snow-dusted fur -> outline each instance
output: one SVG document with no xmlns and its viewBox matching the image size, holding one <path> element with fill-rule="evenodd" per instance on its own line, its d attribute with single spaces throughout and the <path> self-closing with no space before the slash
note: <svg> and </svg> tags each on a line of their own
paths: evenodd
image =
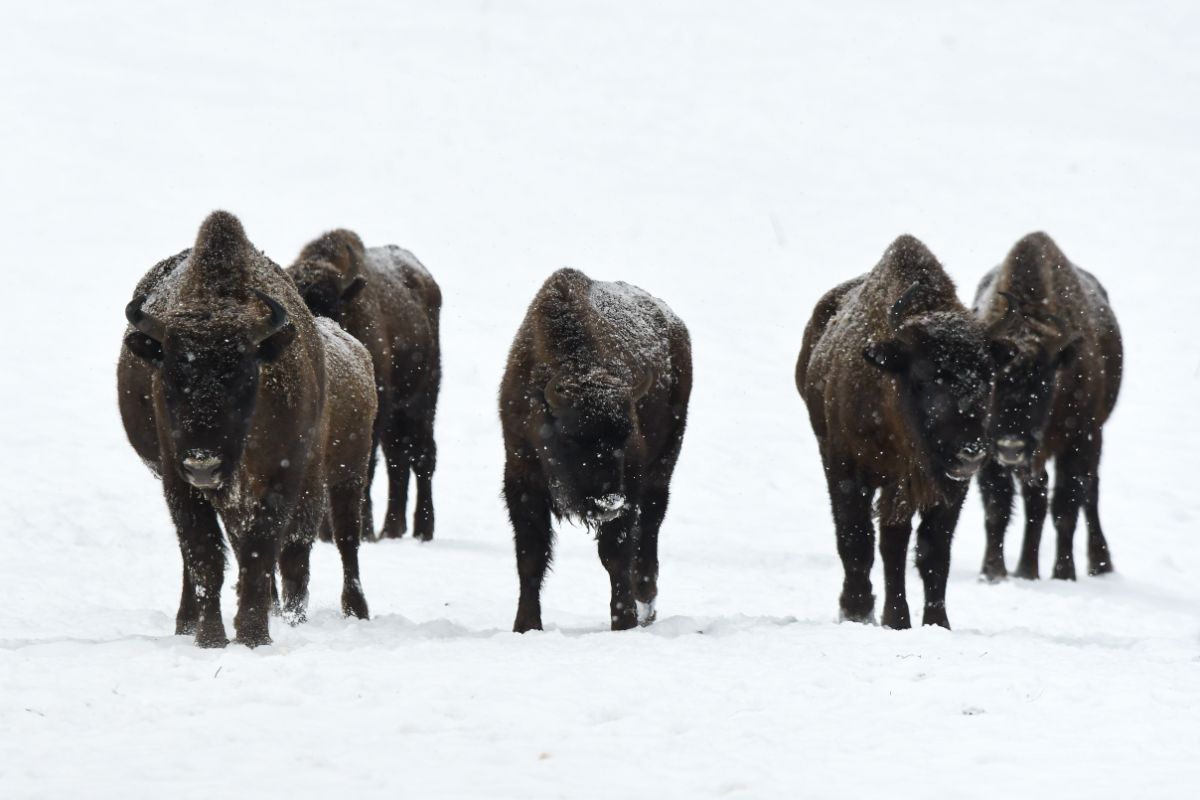
<svg viewBox="0 0 1200 800">
<path fill-rule="evenodd" d="M 328 502 L 345 568 L 343 610 L 365 619 L 368 610 L 358 580 L 357 552 L 375 398 L 370 360 L 364 348 L 332 324 L 316 324 L 283 270 L 253 248 L 234 215 L 217 211 L 205 219 L 194 246 L 156 265 L 138 284 L 118 365 L 118 392 L 122 417 L 130 444 L 162 480 L 166 500 L 176 526 L 184 562 L 182 594 L 176 624 L 177 633 L 194 633 L 201 646 L 221 646 L 227 642 L 219 604 L 226 560 L 219 516 L 237 557 L 239 609 L 234 621 L 238 640 L 253 646 L 269 642 L 267 621 L 277 560 L 281 574 L 284 611 L 293 622 L 304 618 L 308 595 L 309 551 Z M 220 462 L 221 483 L 209 489 L 189 483 L 186 459 L 200 455 Z M 282 309 L 281 328 L 259 343 L 254 335 L 275 313 L 255 289 Z"/>
<path fill-rule="evenodd" d="M 973 459 L 981 457 L 994 371 L 985 330 L 958 301 L 953 284 L 931 252 L 915 238 L 905 235 L 895 240 L 873 271 L 830 290 L 818 303 L 806 330 L 796 369 L 796 385 L 807 406 L 825 470 L 845 576 L 840 608 L 844 617 L 859 620 L 872 618 L 874 601 L 869 576 L 873 558 L 872 498 L 877 490 L 887 594 L 883 622 L 892 627 L 910 626 L 904 587 L 904 565 L 913 514 L 922 513 L 916 556 L 925 584 L 925 623 L 949 625 L 943 603 L 951 540 Z"/>
<path fill-rule="evenodd" d="M 1115 406 L 1123 374 L 1123 346 L 1120 330 L 1105 289 L 1093 275 L 1071 263 L 1047 233 L 1033 232 L 1017 242 L 1001 264 L 986 274 L 976 293 L 975 314 L 987 325 L 1006 313 L 1005 293 L 1016 300 L 1018 313 L 1004 340 L 1011 346 L 1014 356 L 1001 372 L 997 384 L 992 457 L 979 476 L 987 520 L 988 547 L 983 566 L 985 578 L 998 579 L 1006 576 L 1003 541 L 1012 506 L 1014 476 L 1022 488 L 1026 514 L 1024 541 L 1015 574 L 1024 578 L 1037 578 L 1040 540 L 1047 509 L 1048 461 L 1056 460 L 1056 478 L 1051 511 L 1058 536 L 1053 577 L 1074 579 L 1073 538 L 1080 507 L 1084 508 L 1088 526 L 1089 574 L 1109 573 L 1114 567 L 1099 519 L 1099 471 L 1103 427 Z"/>
<path fill-rule="evenodd" d="M 382 446 L 388 472 L 389 496 L 387 513 L 380 537 L 400 537 L 407 531 L 406 510 L 410 471 L 415 476 L 417 488 L 413 532 L 415 538 L 430 540 L 434 531 L 432 480 L 437 458 L 434 423 L 441 378 L 440 333 L 441 290 L 431 274 L 411 252 L 394 245 L 365 248 L 358 234 L 341 228 L 326 233 L 306 245 L 288 271 L 312 313 L 330 317 L 366 346 L 374 366 L 379 410 L 373 432 L 375 446 Z M 371 538 L 372 513 L 369 494 L 364 520 L 364 538 Z M 369 475 L 374 476 L 375 453 L 373 448 Z"/>
<path fill-rule="evenodd" d="M 514 630 L 541 629 L 540 590 L 552 549 L 551 516 L 577 519 L 596 531 L 600 557 L 610 576 L 612 628 L 630 628 L 639 621 L 635 599 L 645 607 L 643 622 L 651 621 L 657 590 L 657 536 L 666 511 L 670 481 L 682 442 L 692 381 L 690 339 L 685 325 L 663 302 L 629 284 L 596 282 L 577 270 L 562 269 L 552 275 L 535 296 L 513 342 L 500 392 L 500 414 L 506 450 L 504 491 L 514 532 L 520 583 L 520 598 Z"/>
</svg>

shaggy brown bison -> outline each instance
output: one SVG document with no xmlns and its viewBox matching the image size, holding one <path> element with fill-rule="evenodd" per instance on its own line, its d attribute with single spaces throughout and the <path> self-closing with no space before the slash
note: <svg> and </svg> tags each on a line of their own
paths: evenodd
<svg viewBox="0 0 1200 800">
<path fill-rule="evenodd" d="M 406 531 L 406 510 L 410 471 L 416 475 L 417 489 L 413 536 L 428 542 L 434 533 L 432 478 L 436 463 L 434 422 L 440 382 L 439 318 L 442 299 L 438 284 L 412 253 L 395 246 L 366 248 L 355 232 L 339 229 L 325 234 L 306 245 L 288 270 L 311 313 L 333 319 L 368 348 L 374 365 L 379 412 L 374 425 L 374 447 L 382 446 L 389 476 L 389 503 L 381 537 L 401 537 Z M 363 538 L 371 538 L 372 515 L 369 492 Z M 369 475 L 374 476 L 375 458 L 373 446 Z"/>
<path fill-rule="evenodd" d="M 686 327 L 663 302 L 629 284 L 594 281 L 575 269 L 556 271 L 538 291 L 515 337 L 501 386 L 499 407 L 506 452 L 504 492 L 513 528 L 520 588 L 514 631 L 542 629 L 540 591 L 552 553 L 551 517 L 575 519 L 596 533 L 599 556 L 611 579 L 611 629 L 625 629 L 654 620 L 658 570 L 657 539 L 667 506 L 670 481 L 683 439 L 692 380 L 690 339 Z"/>
<path fill-rule="evenodd" d="M 807 407 L 823 461 L 844 574 L 840 605 L 842 618 L 864 622 L 873 618 L 874 599 L 870 579 L 873 556 L 872 501 L 876 491 L 886 595 L 882 623 L 891 628 L 911 627 L 905 592 L 905 565 L 913 515 L 921 512 L 915 558 L 926 590 L 923 623 L 949 627 L 945 603 L 951 540 L 970 478 L 987 456 L 987 427 L 997 360 L 1003 351 L 989 340 L 998 331 L 985 329 L 956 298 L 955 287 L 931 252 L 918 240 L 908 235 L 897 238 L 871 272 L 835 287 L 819 301 L 806 328 L 795 380 Z"/>
<path fill-rule="evenodd" d="M 1114 408 L 1121 384 L 1123 355 L 1121 335 L 1105 289 L 1093 275 L 1071 263 L 1048 235 L 1038 232 L 1024 237 L 1014 246 L 1003 263 L 985 275 L 976 294 L 975 313 L 986 324 L 1005 314 L 1005 295 L 1015 299 L 1019 313 L 1004 339 L 1014 355 L 997 379 L 992 455 L 978 476 L 986 513 L 987 549 L 982 573 L 992 581 L 1006 576 L 1003 545 L 1012 505 L 1014 475 L 1021 486 L 1026 518 L 1024 541 L 1015 575 L 1029 580 L 1039 577 L 1039 544 L 1047 510 L 1047 461 L 1055 459 L 1055 485 L 1051 510 L 1057 534 L 1057 554 L 1052 577 L 1074 580 L 1073 539 L 1080 505 L 1084 506 L 1088 531 L 1089 574 L 1111 573 L 1113 564 L 1100 522 L 1098 507 L 1102 428 Z"/>
<path fill-rule="evenodd" d="M 234 622 L 237 640 L 250 646 L 269 643 L 268 622 L 276 563 L 282 576 L 283 610 L 292 624 L 303 620 L 307 604 L 310 548 L 328 503 L 344 568 L 343 611 L 365 619 L 369 611 L 360 585 L 357 554 L 376 401 L 369 353 L 330 320 L 315 320 L 282 270 L 252 246 L 235 216 L 218 210 L 204 221 L 193 247 L 157 264 L 141 279 L 125 312 L 129 323 L 118 364 L 118 395 L 123 422 L 132 447 L 162 480 L 166 501 L 176 527 L 183 561 L 183 582 L 175 633 L 195 634 L 198 645 L 215 648 L 228 642 L 219 604 L 226 560 L 219 516 L 235 553 L 238 567 L 238 609 Z"/>
</svg>

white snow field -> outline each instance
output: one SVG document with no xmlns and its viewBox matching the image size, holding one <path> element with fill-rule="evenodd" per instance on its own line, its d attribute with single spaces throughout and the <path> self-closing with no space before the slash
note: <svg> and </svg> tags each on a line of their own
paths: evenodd
<svg viewBox="0 0 1200 800">
<path fill-rule="evenodd" d="M 5 3 L 0 79 L 4 305 L 0 337 L 0 797 L 797 798 L 1194 797 L 1200 773 L 1200 502 L 1196 487 L 1200 374 L 1200 6 L 1191 2 L 922 3 L 646 2 L 51 2 Z M 368 244 L 398 243 L 417 253 L 445 291 L 436 540 L 364 545 L 361 562 L 371 621 L 341 618 L 339 562 L 331 545 L 316 546 L 310 623 L 294 629 L 272 619 L 273 646 L 206 651 L 173 634 L 181 562 L 159 485 L 127 446 L 116 409 L 115 364 L 132 286 L 151 264 L 187 246 L 212 208 L 238 213 L 254 243 L 283 265 L 323 229 L 352 226 Z M 823 291 L 870 268 L 896 234 L 915 233 L 942 259 L 968 302 L 976 282 L 1022 234 L 1041 228 L 1107 285 L 1126 337 L 1124 392 L 1107 431 L 1101 508 L 1118 573 L 1102 579 L 981 584 L 982 510 L 974 488 L 957 532 L 947 604 L 954 631 L 836 624 L 841 574 L 816 446 L 792 378 L 804 324 Z M 502 451 L 495 400 L 507 348 L 531 296 L 549 272 L 567 264 L 663 297 L 691 328 L 696 374 L 690 422 L 662 537 L 659 621 L 645 630 L 607 631 L 607 577 L 584 529 L 563 528 L 544 596 L 545 633 L 510 634 L 518 591 L 510 530 L 500 494 Z M 919 618 L 920 578 L 909 570 L 910 603 Z M 1041 572 L 1049 574 L 1054 534 L 1047 527 Z M 236 610 L 230 577 L 223 600 L 227 626 Z"/>
</svg>

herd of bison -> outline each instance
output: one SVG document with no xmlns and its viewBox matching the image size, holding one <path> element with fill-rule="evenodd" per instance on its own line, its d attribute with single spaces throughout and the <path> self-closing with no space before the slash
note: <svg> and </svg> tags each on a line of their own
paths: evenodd
<svg viewBox="0 0 1200 800">
<path fill-rule="evenodd" d="M 424 541 L 434 535 L 435 416 L 440 380 L 440 288 L 414 255 L 396 246 L 367 248 L 353 231 L 332 230 L 306 245 L 292 265 L 283 270 L 250 243 L 237 217 L 219 210 L 204 220 L 193 246 L 153 266 L 135 288 L 118 365 L 119 408 L 131 446 L 159 478 L 177 532 L 184 570 L 175 633 L 193 635 L 201 647 L 228 643 L 220 608 L 228 538 L 237 568 L 236 640 L 250 646 L 269 643 L 268 620 L 273 611 L 295 625 L 306 618 L 311 547 L 318 537 L 335 541 L 343 564 L 342 611 L 365 620 L 369 610 L 359 578 L 358 544 L 376 538 L 369 489 L 380 450 L 388 477 L 388 506 L 379 538 L 405 535 L 410 472 L 417 483 L 411 533 Z M 982 575 L 994 581 L 1007 575 L 1003 546 L 1017 485 L 1027 520 L 1016 576 L 1037 579 L 1041 533 L 1048 509 L 1058 538 L 1053 578 L 1074 579 L 1073 537 L 1081 504 L 1088 524 L 1088 572 L 1096 575 L 1114 569 L 1097 511 L 1102 428 L 1116 401 L 1122 373 L 1122 340 L 1105 291 L 1094 276 L 1070 262 L 1048 235 L 1026 235 L 980 283 L 972 310 L 961 305 L 952 282 L 930 250 L 910 235 L 895 240 L 872 271 L 834 287 L 819 300 L 805 330 L 795 377 L 819 445 L 844 574 L 839 610 L 844 620 L 872 621 L 876 604 L 870 579 L 877 517 L 884 579 L 883 626 L 910 628 L 904 569 L 916 514 L 916 562 L 924 587 L 923 623 L 949 627 L 945 601 L 951 542 L 970 478 L 977 477 L 985 506 L 987 546 Z M 568 517 L 592 530 L 611 583 L 610 626 L 621 630 L 654 621 L 658 567 L 657 542 L 685 429 L 693 376 L 688 329 L 666 304 L 631 284 L 594 281 L 575 269 L 552 273 L 536 294 L 513 340 L 498 398 L 506 459 L 502 486 L 514 535 L 519 594 L 514 631 L 542 628 L 540 592 L 552 554 L 552 521 Z M 1055 460 L 1054 493 L 1048 489 L 1047 461 Z"/>
</svg>

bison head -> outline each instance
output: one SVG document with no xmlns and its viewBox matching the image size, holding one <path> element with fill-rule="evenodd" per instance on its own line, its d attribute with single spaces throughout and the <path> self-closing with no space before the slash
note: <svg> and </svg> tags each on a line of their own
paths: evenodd
<svg viewBox="0 0 1200 800">
<path fill-rule="evenodd" d="M 348 278 L 331 263 L 321 260 L 310 260 L 303 262 L 289 270 L 297 289 L 310 311 L 316 316 L 326 316 L 341 324 L 348 303 L 354 299 L 366 285 L 366 279 L 361 276 Z"/>
<path fill-rule="evenodd" d="M 593 370 L 584 375 L 572 375 L 565 371 L 559 373 L 546 384 L 543 391 L 544 407 L 539 433 L 541 444 L 539 455 L 548 480 L 557 515 L 579 520 L 590 527 L 616 518 L 629 510 L 626 480 L 626 461 L 641 446 L 637 426 L 636 403 L 649 391 L 654 375 L 648 371 L 638 377 L 632 384 L 605 370 Z"/>
<path fill-rule="evenodd" d="M 997 366 L 1009 358 L 1006 349 L 991 338 L 999 329 L 985 331 L 965 314 L 948 311 L 933 311 L 905 319 L 905 313 L 920 285 L 914 283 L 888 312 L 893 338 L 868 344 L 863 354 L 868 363 L 895 376 L 907 425 L 931 466 L 951 480 L 966 481 L 981 467 L 988 453 L 988 428 Z"/>
<path fill-rule="evenodd" d="M 1013 352 L 1013 358 L 1000 370 L 997 380 L 992 431 L 994 456 L 1000 465 L 1022 472 L 1029 469 L 1049 422 L 1058 383 L 1057 371 L 1072 362 L 1078 349 L 1079 337 L 1068 334 L 1059 318 L 1053 315 L 1023 314 L 1023 323 L 1015 333 L 1005 338 L 1004 343 Z"/>
<path fill-rule="evenodd" d="M 228 481 L 241 458 L 255 408 L 261 364 L 277 359 L 297 335 L 282 305 L 267 294 L 253 290 L 268 312 L 264 317 L 247 324 L 240 307 L 221 314 L 210 311 L 176 313 L 163 321 L 142 310 L 146 297 L 140 295 L 127 305 L 126 316 L 133 328 L 126 336 L 125 343 L 130 352 L 151 364 L 157 370 L 165 425 L 172 439 L 175 468 L 183 479 L 200 490 L 217 490 Z"/>
</svg>

